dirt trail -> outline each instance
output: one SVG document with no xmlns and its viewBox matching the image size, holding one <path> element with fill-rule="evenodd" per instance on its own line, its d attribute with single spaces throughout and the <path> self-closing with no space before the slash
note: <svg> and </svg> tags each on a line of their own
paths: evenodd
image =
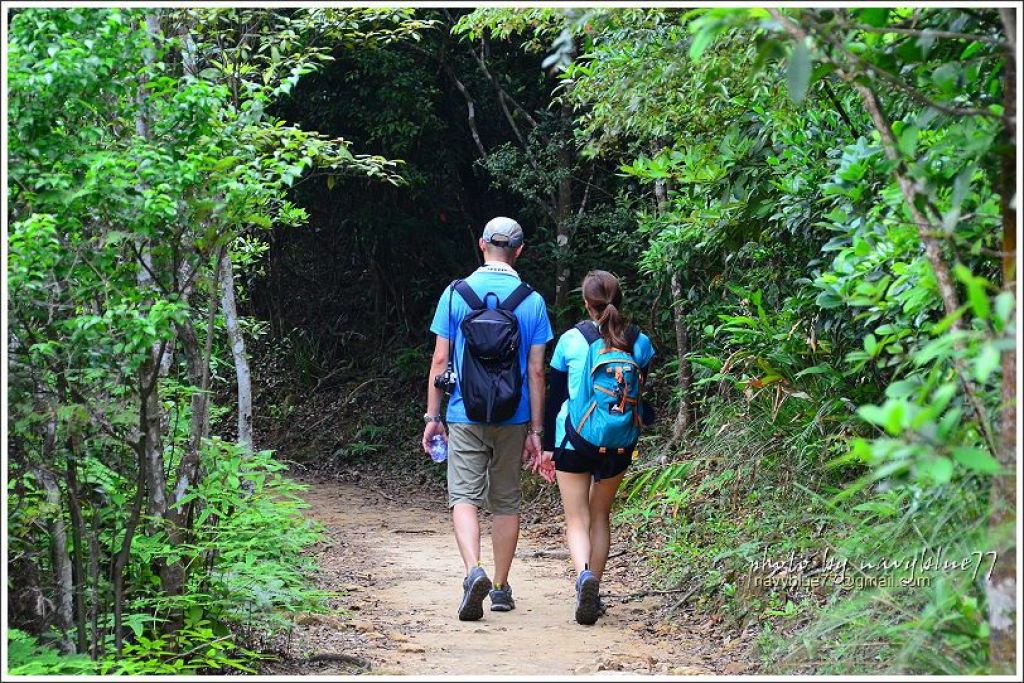
<svg viewBox="0 0 1024 683">
<path fill-rule="evenodd" d="M 366 663 L 371 674 L 563 674 L 605 672 L 679 674 L 738 673 L 748 667 L 725 656 L 738 642 L 723 647 L 710 626 L 681 631 L 678 624 L 656 621 L 654 615 L 661 603 L 654 595 L 623 603 L 622 598 L 639 590 L 615 580 L 614 563 L 630 561 L 627 554 L 610 560 L 603 592 L 609 594 L 609 613 L 593 627 L 578 626 L 572 618 L 572 574 L 562 549 L 560 524 L 537 525 L 523 533 L 510 579 L 518 609 L 505 614 L 486 611 L 482 621 L 460 623 L 454 614 L 461 595 L 462 568 L 446 511 L 440 502 L 391 499 L 389 495 L 352 484 L 307 480 L 308 514 L 327 527 L 327 541 L 316 550 L 321 567 L 319 581 L 325 589 L 344 589 L 347 595 L 330 601 L 338 615 L 301 615 L 291 637 L 290 650 L 293 658 L 270 665 L 268 673 L 314 674 L 355 673 L 359 665 L 337 659 L 353 657 Z M 488 524 L 484 521 L 484 564 L 491 571 Z"/>
</svg>

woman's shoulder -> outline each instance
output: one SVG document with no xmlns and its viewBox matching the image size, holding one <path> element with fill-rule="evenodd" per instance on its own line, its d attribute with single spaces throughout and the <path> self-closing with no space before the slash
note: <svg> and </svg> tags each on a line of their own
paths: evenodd
<svg viewBox="0 0 1024 683">
<path fill-rule="evenodd" d="M 594 324 L 588 321 L 581 321 L 581 322 L 574 324 L 563 332 L 562 333 L 559 338 L 559 344 L 567 343 L 587 342 L 583 331 L 579 328 L 583 325 Z"/>
<path fill-rule="evenodd" d="M 589 343 L 585 335 L 580 328 L 580 324 L 591 324 L 586 321 L 574 325 L 566 330 L 560 335 L 556 346 L 561 349 L 563 353 L 572 353 L 589 348 Z"/>
</svg>

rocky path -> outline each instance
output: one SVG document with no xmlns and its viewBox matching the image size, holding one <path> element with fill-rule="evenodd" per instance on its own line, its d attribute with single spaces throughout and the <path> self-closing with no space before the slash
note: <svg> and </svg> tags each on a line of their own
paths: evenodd
<svg viewBox="0 0 1024 683">
<path fill-rule="evenodd" d="M 321 568 L 318 580 L 323 588 L 345 592 L 330 602 L 333 613 L 300 615 L 289 641 L 290 658 L 268 665 L 266 673 L 311 674 L 445 674 L 449 675 L 629 673 L 682 675 L 748 672 L 751 668 L 742 661 L 740 639 L 723 638 L 710 623 L 689 625 L 684 614 L 667 621 L 658 617 L 665 596 L 647 593 L 616 578 L 616 567 L 631 561 L 628 553 L 614 550 L 602 591 L 608 595 L 609 613 L 593 627 L 578 626 L 572 618 L 573 587 L 571 569 L 562 544 L 560 519 L 524 530 L 511 577 L 518 608 L 509 614 L 487 612 L 480 622 L 459 622 L 454 614 L 461 595 L 462 568 L 446 511 L 439 501 L 396 500 L 389 494 L 351 484 L 307 480 L 308 515 L 325 525 L 328 539 L 316 549 Z M 485 519 L 485 567 L 492 567 Z"/>
</svg>

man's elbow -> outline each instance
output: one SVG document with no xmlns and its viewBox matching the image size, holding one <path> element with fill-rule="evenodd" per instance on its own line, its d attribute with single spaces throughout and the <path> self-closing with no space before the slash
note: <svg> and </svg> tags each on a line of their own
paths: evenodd
<svg viewBox="0 0 1024 683">
<path fill-rule="evenodd" d="M 530 364 L 528 371 L 530 381 L 532 385 L 536 386 L 539 384 L 541 387 L 545 381 L 545 372 L 543 364 Z"/>
</svg>

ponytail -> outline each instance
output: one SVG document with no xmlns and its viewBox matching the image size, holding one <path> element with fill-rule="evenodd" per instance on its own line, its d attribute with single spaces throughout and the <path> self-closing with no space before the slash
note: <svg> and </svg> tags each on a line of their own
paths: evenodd
<svg viewBox="0 0 1024 683">
<path fill-rule="evenodd" d="M 606 347 L 629 351 L 631 350 L 626 336 L 626 330 L 627 324 L 614 304 L 608 302 L 597 321 L 602 334 Z"/>
<path fill-rule="evenodd" d="M 618 310 L 622 302 L 622 294 L 617 279 L 607 271 L 598 270 L 589 272 L 583 281 L 582 290 L 585 301 L 598 315 L 597 320 L 606 347 L 630 351 L 629 343 L 626 337 L 627 323 Z"/>
</svg>

